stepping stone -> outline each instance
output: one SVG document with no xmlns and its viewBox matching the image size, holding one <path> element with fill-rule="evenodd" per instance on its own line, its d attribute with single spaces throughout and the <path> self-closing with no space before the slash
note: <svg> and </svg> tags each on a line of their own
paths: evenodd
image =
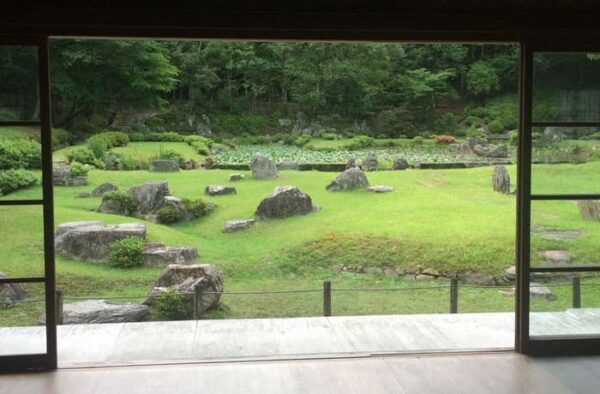
<svg viewBox="0 0 600 394">
<path fill-rule="evenodd" d="M 395 188 L 391 186 L 381 185 L 375 185 L 367 188 L 367 191 L 377 193 L 383 193 L 392 192 L 394 189 Z"/>
<path fill-rule="evenodd" d="M 234 173 L 229 176 L 229 181 L 239 181 L 243 179 L 244 177 L 244 175 L 239 173 Z"/>
<path fill-rule="evenodd" d="M 531 297 L 541 298 L 549 300 L 556 300 L 556 296 L 549 288 L 544 286 L 539 283 L 535 282 L 530 282 L 530 290 L 529 292 Z M 509 290 L 500 290 L 499 293 L 506 297 L 515 297 L 517 289 L 513 288 Z"/>
<path fill-rule="evenodd" d="M 236 190 L 234 187 L 226 186 L 214 185 L 210 185 L 205 188 L 205 194 L 212 195 L 210 196 L 223 195 L 227 195 L 236 194 Z"/>
<path fill-rule="evenodd" d="M 583 235 L 583 231 L 579 230 L 548 230 L 541 227 L 537 227 L 537 229 L 534 229 L 534 234 L 541 238 L 552 240 L 573 240 L 578 238 Z"/>
<path fill-rule="evenodd" d="M 547 260 L 549 260 L 553 262 L 565 262 L 569 261 L 571 256 L 569 252 L 568 251 L 560 250 L 545 250 L 538 253 L 539 256 Z"/>
<path fill-rule="evenodd" d="M 223 228 L 223 233 L 228 233 L 242 230 L 247 229 L 253 226 L 255 222 L 255 220 L 251 219 L 247 220 L 231 220 L 226 222 Z"/>
</svg>

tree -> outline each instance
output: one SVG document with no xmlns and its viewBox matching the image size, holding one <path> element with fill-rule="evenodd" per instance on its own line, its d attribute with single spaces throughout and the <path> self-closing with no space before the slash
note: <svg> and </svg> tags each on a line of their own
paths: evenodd
<svg viewBox="0 0 600 394">
<path fill-rule="evenodd" d="M 490 65 L 483 61 L 479 61 L 473 64 L 472 64 L 467 74 L 467 89 L 470 95 L 476 98 L 482 98 L 490 95 L 500 90 L 500 81 L 495 69 Z"/>
<path fill-rule="evenodd" d="M 171 63 L 167 48 L 163 43 L 155 41 L 89 40 L 54 40 L 51 44 L 51 70 L 55 125 L 68 126 L 80 115 L 89 116 L 93 114 L 115 114 L 125 106 L 143 107 L 159 107 L 167 103 L 163 96 L 172 90 L 177 80 L 178 70 Z"/>
</svg>

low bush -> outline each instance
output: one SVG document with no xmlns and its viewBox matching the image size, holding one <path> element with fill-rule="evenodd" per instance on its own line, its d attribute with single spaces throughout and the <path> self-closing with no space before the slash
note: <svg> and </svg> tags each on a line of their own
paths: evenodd
<svg viewBox="0 0 600 394">
<path fill-rule="evenodd" d="M 73 141 L 72 133 L 64 129 L 58 128 L 52 128 L 52 149 L 57 150 L 71 145 Z"/>
<path fill-rule="evenodd" d="M 449 144 L 456 143 L 456 138 L 452 136 L 448 135 L 439 135 L 435 137 L 435 143 L 438 144 Z"/>
<path fill-rule="evenodd" d="M 163 149 L 161 145 L 158 154 L 151 158 L 151 160 L 177 160 L 180 166 L 184 163 L 185 160 L 182 154 L 174 150 L 169 148 Z"/>
<path fill-rule="evenodd" d="M 37 169 L 41 168 L 41 146 L 39 142 L 30 139 L 22 138 L 12 139 L 0 138 L 0 170 L 14 169 L 21 168 Z"/>
<path fill-rule="evenodd" d="M 138 203 L 135 198 L 125 191 L 113 190 L 115 191 L 109 191 L 103 194 L 102 201 L 107 201 L 109 200 L 116 201 L 129 212 L 136 212 Z"/>
<path fill-rule="evenodd" d="M 324 132 L 326 133 L 322 133 L 320 137 L 325 140 L 335 140 L 339 139 L 339 138 L 338 134 L 331 132 Z M 381 138 L 385 138 L 385 134 L 384 136 Z"/>
<path fill-rule="evenodd" d="M 359 135 L 354 137 L 353 137 L 347 146 L 348 150 L 356 150 L 365 148 L 373 146 L 374 142 L 374 138 L 363 135 Z"/>
<path fill-rule="evenodd" d="M 142 239 L 135 237 L 127 237 L 116 242 L 111 248 L 109 256 L 109 264 L 114 267 L 123 268 L 130 268 L 142 266 L 143 264 L 144 241 Z"/>
<path fill-rule="evenodd" d="M 129 133 L 128 135 L 130 142 L 185 142 L 186 137 L 177 133 L 173 132 L 139 132 L 135 133 Z"/>
<path fill-rule="evenodd" d="M 503 123 L 499 120 L 493 120 L 493 121 L 489 123 L 488 128 L 491 133 L 497 134 L 502 133 L 505 129 Z"/>
<path fill-rule="evenodd" d="M 212 123 L 212 129 L 220 133 L 238 134 L 245 132 L 254 135 L 258 134 L 266 127 L 273 123 L 271 119 L 265 116 L 253 113 L 243 113 L 239 114 L 225 113 L 211 115 Z"/>
<path fill-rule="evenodd" d="M 148 169 L 148 160 L 144 158 L 126 154 L 119 154 L 114 156 L 117 158 L 116 163 L 116 169 L 120 170 L 129 171 L 144 170 Z"/>
<path fill-rule="evenodd" d="M 95 166 L 98 161 L 94 154 L 90 149 L 86 148 L 77 148 L 67 152 L 66 156 L 69 162 L 75 161 L 81 163 Z"/>
<path fill-rule="evenodd" d="M 419 136 L 417 136 L 412 139 L 411 144 L 414 146 L 418 146 L 423 145 L 424 141 L 423 137 Z"/>
<path fill-rule="evenodd" d="M 129 137 L 127 133 L 115 131 L 109 132 L 103 132 L 96 135 L 103 137 L 107 142 L 108 148 L 127 146 L 130 141 Z"/>
<path fill-rule="evenodd" d="M 155 307 L 159 315 L 170 320 L 175 320 L 188 318 L 192 316 L 193 310 L 192 311 L 193 306 L 189 297 L 174 290 L 169 288 L 159 293 L 156 297 Z"/>
<path fill-rule="evenodd" d="M 5 195 L 17 190 L 31 186 L 35 185 L 38 181 L 37 177 L 32 173 L 26 170 L 22 169 L 11 169 L 7 170 L 0 171 L 0 196 Z"/>
<path fill-rule="evenodd" d="M 194 218 L 198 218 L 203 216 L 210 212 L 210 205 L 205 203 L 203 200 L 199 199 L 193 200 L 187 199 L 183 199 L 183 202 L 186 209 Z"/>
<path fill-rule="evenodd" d="M 210 147 L 212 146 L 212 142 L 210 139 L 200 136 L 188 136 L 184 139 L 186 143 L 196 150 L 197 153 L 204 156 L 208 156 L 210 153 Z"/>
<path fill-rule="evenodd" d="M 71 176 L 77 177 L 78 176 L 85 176 L 88 174 L 90 167 L 89 165 L 80 163 L 76 161 L 71 161 L 70 166 Z"/>
<path fill-rule="evenodd" d="M 517 146 L 518 144 L 518 132 L 515 130 L 514 130 L 510 132 L 509 143 L 512 146 Z"/>
<path fill-rule="evenodd" d="M 273 142 L 282 142 L 286 145 L 293 145 L 296 138 L 293 134 L 287 133 L 279 133 L 275 135 L 274 135 L 272 139 Z"/>
<path fill-rule="evenodd" d="M 465 133 L 466 137 L 476 138 L 480 138 L 481 137 L 481 133 L 478 129 L 471 127 L 472 128 L 468 128 Z"/>
<path fill-rule="evenodd" d="M 301 136 L 297 137 L 294 141 L 294 145 L 300 147 L 302 147 L 308 143 L 311 139 L 311 138 L 312 137 L 304 135 L 306 136 Z"/>
<path fill-rule="evenodd" d="M 165 205 L 156 211 L 157 218 L 160 223 L 167 224 L 172 224 L 177 222 L 181 220 L 182 218 L 181 212 L 178 209 L 171 205 Z"/>
</svg>

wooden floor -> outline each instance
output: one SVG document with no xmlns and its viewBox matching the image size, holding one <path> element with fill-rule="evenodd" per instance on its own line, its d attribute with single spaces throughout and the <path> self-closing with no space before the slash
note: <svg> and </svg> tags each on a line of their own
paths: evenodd
<svg viewBox="0 0 600 394">
<path fill-rule="evenodd" d="M 211 320 L 58 326 L 58 347 L 59 367 L 117 366 L 228 360 L 247 360 L 339 357 L 416 352 L 514 349 L 514 313 L 466 313 L 461 314 L 411 315 L 294 318 L 278 319 Z M 600 309 L 582 309 L 563 312 L 532 313 L 532 334 L 594 334 L 600 332 Z M 45 352 L 44 327 L 18 327 L 14 328 L 0 328 L 0 354 L 21 354 Z"/>
<path fill-rule="evenodd" d="M 119 394 L 155 393 L 266 394 L 304 394 L 337 393 L 345 394 L 366 393 L 370 394 L 387 393 L 445 393 L 492 393 L 496 394 L 533 393 L 549 394 L 560 393 L 598 393 L 600 389 L 600 357 L 585 357 L 534 359 L 508 352 L 488 354 L 456 354 L 417 356 L 399 356 L 312 360 L 213 363 L 79 369 L 63 369 L 58 372 L 0 376 L 0 394 L 36 393 L 53 394 L 85 393 L 90 394 L 102 393 Z"/>
</svg>

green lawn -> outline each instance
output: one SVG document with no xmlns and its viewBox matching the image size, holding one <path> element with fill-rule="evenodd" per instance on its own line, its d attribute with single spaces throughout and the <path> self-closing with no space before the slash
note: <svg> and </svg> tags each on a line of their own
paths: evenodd
<svg viewBox="0 0 600 394">
<path fill-rule="evenodd" d="M 325 186 L 336 173 L 284 171 L 278 180 L 253 180 L 246 172 L 246 179 L 235 184 L 237 195 L 208 198 L 219 206 L 208 217 L 170 227 L 147 222 L 149 239 L 173 245 L 190 245 L 198 248 L 201 261 L 214 264 L 223 272 L 226 291 L 250 291 L 304 289 L 320 289 L 323 280 L 332 280 L 334 288 L 398 288 L 448 285 L 444 280 L 419 282 L 367 275 L 335 272 L 332 267 L 340 263 L 367 266 L 421 266 L 447 271 L 471 269 L 497 274 L 514 263 L 515 215 L 515 196 L 492 193 L 490 180 L 492 167 L 474 169 L 386 171 L 368 173 L 369 183 L 391 185 L 397 189 L 392 193 L 379 195 L 361 191 L 342 193 L 325 192 Z M 203 198 L 203 188 L 210 184 L 226 184 L 230 170 L 200 170 L 161 174 L 144 171 L 121 172 L 96 170 L 89 173 L 90 185 L 85 187 L 55 187 L 55 224 L 77 220 L 102 220 L 107 223 L 135 222 L 142 220 L 95 212 L 101 201 L 97 198 L 76 198 L 79 193 L 90 190 L 104 182 L 113 182 L 123 189 L 147 180 L 167 179 L 173 195 L 190 198 Z M 121 270 L 98 264 L 76 261 L 57 256 L 58 287 L 69 297 L 115 296 L 138 297 L 145 295 L 161 270 L 156 268 Z M 42 274 L 41 211 L 36 206 L 0 207 L 0 248 L 3 257 L 0 270 L 11 276 Z M 582 237 L 573 241 L 549 241 L 533 236 L 533 262 L 540 263 L 536 250 L 555 248 L 570 250 L 575 262 L 586 263 L 598 262 L 600 223 L 581 220 L 575 202 L 534 202 L 532 223 L 549 228 L 584 231 Z M 334 293 L 334 313 L 422 313 L 448 310 L 447 288 L 430 290 L 371 293 Z M 282 295 L 224 295 L 224 309 L 213 312 L 213 317 L 288 316 L 318 314 L 322 305 L 320 292 Z M 259 222 L 249 230 L 228 234 L 220 232 L 224 222 L 231 219 L 251 218 L 259 202 L 277 186 L 292 184 L 309 194 L 321 210 L 306 216 Z M 533 188 L 539 192 L 575 192 L 582 189 L 597 191 L 600 162 L 586 164 L 536 166 L 537 181 Z M 462 289 L 461 311 L 513 310 L 515 300 L 498 295 L 497 290 Z M 15 322 L 24 312 L 34 325 L 38 310 L 30 303 L 0 312 L 0 325 Z M 538 310 L 563 309 L 570 302 L 569 289 L 558 287 L 558 301 L 535 301 Z M 38 198 L 39 186 L 14 193 L 4 198 Z M 588 296 L 600 294 L 591 286 L 583 290 Z M 41 291 L 29 286 L 32 297 L 41 295 Z M 510 166 L 509 171 L 514 183 L 516 167 Z"/>
</svg>

